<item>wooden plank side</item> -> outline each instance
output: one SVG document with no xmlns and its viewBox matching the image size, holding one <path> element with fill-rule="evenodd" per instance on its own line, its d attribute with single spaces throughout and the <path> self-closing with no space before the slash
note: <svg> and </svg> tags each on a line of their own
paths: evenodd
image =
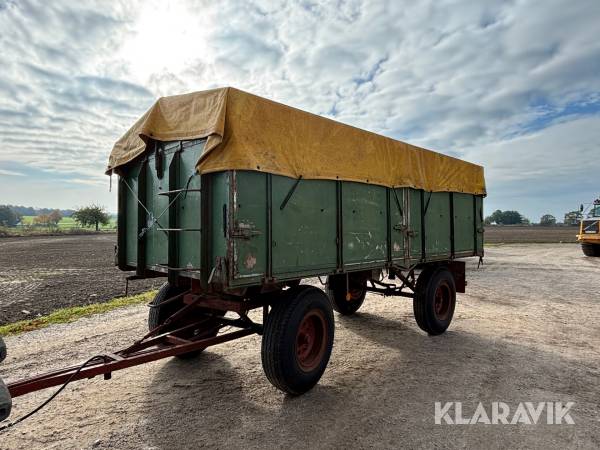
<svg viewBox="0 0 600 450">
<path fill-rule="evenodd" d="M 201 231 L 194 231 L 201 228 L 201 192 L 197 191 L 201 188 L 201 177 L 196 172 L 195 165 L 201 154 L 205 141 L 198 141 L 192 145 L 183 148 L 178 159 L 179 166 L 178 171 L 177 189 L 188 189 L 188 191 L 180 194 L 176 202 L 177 228 L 191 231 L 170 232 L 170 237 L 177 235 L 178 247 L 178 258 L 177 265 L 180 269 L 184 267 L 195 268 L 201 267 Z"/>
<path fill-rule="evenodd" d="M 376 262 L 385 262 L 387 258 L 387 196 L 385 187 L 360 183 L 344 182 L 342 184 L 343 257 L 345 267 L 350 267 L 354 265 L 368 264 Z"/>
<path fill-rule="evenodd" d="M 453 193 L 454 203 L 454 230 L 455 254 L 466 253 L 475 253 L 474 242 L 474 234 L 475 227 L 474 220 L 473 195 L 461 193 Z"/>
<path fill-rule="evenodd" d="M 437 259 L 451 255 L 450 194 L 445 192 L 425 192 L 425 254 L 426 260 Z"/>
<path fill-rule="evenodd" d="M 232 171 L 230 181 L 230 200 L 227 213 L 228 219 L 228 239 L 232 241 L 233 255 L 233 260 L 229 262 L 233 269 L 232 274 L 234 279 L 253 279 L 258 281 L 266 276 L 267 266 L 267 180 L 268 174 L 248 171 Z"/>
<path fill-rule="evenodd" d="M 272 180 L 272 258 L 273 274 L 275 278 L 292 274 L 297 274 L 318 269 L 326 271 L 335 269 L 337 261 L 336 232 L 336 185 L 334 181 L 326 180 L 296 180 L 286 177 L 273 175 Z"/>
</svg>

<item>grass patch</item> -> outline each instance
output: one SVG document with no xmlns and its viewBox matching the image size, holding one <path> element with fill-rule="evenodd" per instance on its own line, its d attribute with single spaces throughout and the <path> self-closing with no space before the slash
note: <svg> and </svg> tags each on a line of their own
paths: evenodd
<svg viewBox="0 0 600 450">
<path fill-rule="evenodd" d="M 62 217 L 58 224 L 58 228 L 65 228 L 69 229 L 71 228 L 94 229 L 95 231 L 95 226 L 83 227 L 79 225 L 73 217 Z M 33 226 L 36 216 L 30 216 L 26 215 L 21 217 L 21 221 L 22 225 L 27 226 Z M 117 225 L 116 217 L 110 216 L 109 224 L 105 225 L 100 225 L 100 229 L 115 229 Z M 39 228 L 45 228 L 44 226 Z"/>
<path fill-rule="evenodd" d="M 45 316 L 39 317 L 33 319 L 20 321 L 0 326 L 0 336 L 9 336 L 31 331 L 47 327 L 53 324 L 68 323 L 86 317 L 107 312 L 118 308 L 150 302 L 156 293 L 156 291 L 150 291 L 145 293 L 132 296 L 115 298 L 106 302 L 80 306 L 70 307 L 57 310 Z"/>
</svg>

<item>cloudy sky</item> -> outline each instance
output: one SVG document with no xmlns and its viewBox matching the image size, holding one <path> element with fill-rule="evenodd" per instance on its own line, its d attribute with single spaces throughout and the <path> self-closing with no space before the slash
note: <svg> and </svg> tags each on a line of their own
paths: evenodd
<svg viewBox="0 0 600 450">
<path fill-rule="evenodd" d="M 160 96 L 230 85 L 331 118 L 485 165 L 488 188 L 487 209 L 516 209 L 536 221 L 545 212 L 559 216 L 600 194 L 600 0 L 490 1 L 258 1 L 51 1 L 0 0 L 0 203 L 66 208 L 97 202 L 115 211 L 115 193 L 108 193 L 108 179 L 103 173 L 113 142 Z"/>
</svg>

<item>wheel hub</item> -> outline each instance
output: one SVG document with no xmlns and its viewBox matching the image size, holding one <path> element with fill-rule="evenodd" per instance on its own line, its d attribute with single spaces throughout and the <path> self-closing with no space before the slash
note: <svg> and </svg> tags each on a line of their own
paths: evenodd
<svg viewBox="0 0 600 450">
<path fill-rule="evenodd" d="M 298 329 L 296 340 L 296 357 L 298 364 L 302 370 L 308 372 L 313 370 L 318 367 L 325 353 L 327 331 L 325 319 L 322 312 L 318 310 L 314 310 L 307 313 L 304 317 Z"/>
<path fill-rule="evenodd" d="M 438 320 L 447 320 L 449 316 L 450 312 L 451 298 L 451 291 L 450 287 L 447 282 L 442 282 L 437 287 L 435 292 L 434 303 L 434 313 Z"/>
</svg>

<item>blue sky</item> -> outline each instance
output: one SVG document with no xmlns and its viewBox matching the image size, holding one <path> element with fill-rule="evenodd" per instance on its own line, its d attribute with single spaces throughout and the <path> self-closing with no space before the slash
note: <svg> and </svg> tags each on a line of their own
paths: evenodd
<svg viewBox="0 0 600 450">
<path fill-rule="evenodd" d="M 94 202 L 115 210 L 116 197 L 103 173 L 112 144 L 158 97 L 230 85 L 331 118 L 484 165 L 488 186 L 486 209 L 517 209 L 534 221 L 547 212 L 561 218 L 564 213 L 600 195 L 600 40 L 598 36 L 600 4 L 597 0 L 559 1 L 337 1 L 97 1 L 42 1 L 0 0 L 0 202 L 46 207 L 70 208 Z"/>
</svg>

